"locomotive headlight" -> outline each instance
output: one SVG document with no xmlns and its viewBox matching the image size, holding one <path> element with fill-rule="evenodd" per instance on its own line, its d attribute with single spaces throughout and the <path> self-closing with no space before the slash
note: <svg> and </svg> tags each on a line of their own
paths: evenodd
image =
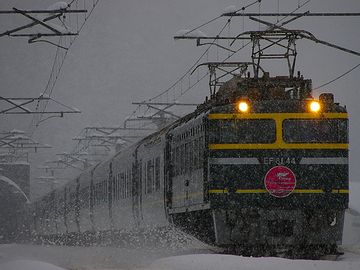
<svg viewBox="0 0 360 270">
<path fill-rule="evenodd" d="M 313 112 L 319 112 L 321 108 L 321 106 L 319 102 L 317 101 L 312 101 L 310 104 L 310 110 Z"/>
<path fill-rule="evenodd" d="M 248 112 L 249 108 L 249 104 L 248 103 L 244 101 L 240 101 L 237 106 L 238 106 L 238 110 L 242 112 Z"/>
</svg>

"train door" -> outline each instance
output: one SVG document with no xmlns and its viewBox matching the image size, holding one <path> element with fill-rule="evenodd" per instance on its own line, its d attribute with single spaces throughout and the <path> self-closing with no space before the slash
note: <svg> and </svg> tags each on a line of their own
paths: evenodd
<svg viewBox="0 0 360 270">
<path fill-rule="evenodd" d="M 134 221 L 137 226 L 141 225 L 140 224 L 140 214 L 141 208 L 140 210 L 141 204 L 141 172 L 141 161 L 138 161 L 137 156 L 137 150 L 136 148 L 134 155 L 134 160 L 132 164 L 132 209 Z"/>
</svg>

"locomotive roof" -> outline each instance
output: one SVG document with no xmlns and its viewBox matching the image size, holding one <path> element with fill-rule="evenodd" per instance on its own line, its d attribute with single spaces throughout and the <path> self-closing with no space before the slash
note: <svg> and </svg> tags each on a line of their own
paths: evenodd
<svg viewBox="0 0 360 270">
<path fill-rule="evenodd" d="M 264 73 L 262 78 L 235 76 L 231 79 L 220 86 L 218 91 L 214 93 L 202 104 L 198 106 L 197 111 L 204 111 L 211 110 L 212 112 L 219 111 L 237 112 L 233 105 L 242 99 L 248 100 L 251 104 L 252 108 L 252 112 L 262 113 L 273 112 L 306 112 L 306 103 L 309 99 L 313 99 L 312 94 L 312 80 L 303 78 L 300 74 L 296 77 L 282 76 L 270 77 L 268 73 Z M 346 112 L 345 108 L 336 103 L 332 103 L 327 112 Z M 223 109 L 215 109 L 221 105 Z M 324 95 L 331 95 L 333 99 L 332 93 Z"/>
</svg>

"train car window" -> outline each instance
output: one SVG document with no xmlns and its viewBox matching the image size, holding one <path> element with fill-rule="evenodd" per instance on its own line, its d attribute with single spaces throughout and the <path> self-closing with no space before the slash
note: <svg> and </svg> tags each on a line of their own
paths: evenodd
<svg viewBox="0 0 360 270">
<path fill-rule="evenodd" d="M 124 198 L 127 198 L 128 181 L 127 171 L 125 169 L 124 176 Z"/>
<path fill-rule="evenodd" d="M 198 144 L 198 164 L 199 168 L 202 168 L 203 166 L 203 156 L 204 152 L 203 154 L 204 146 L 204 138 L 202 135 L 199 139 Z"/>
<path fill-rule="evenodd" d="M 127 197 L 130 197 L 131 191 L 130 193 L 131 189 L 131 178 L 130 169 L 127 169 L 127 179 L 126 177 L 127 181 Z"/>
<path fill-rule="evenodd" d="M 125 198 L 125 176 L 123 172 L 120 175 L 120 181 L 121 197 L 122 199 Z"/>
<path fill-rule="evenodd" d="M 112 188 L 111 193 L 112 200 L 115 201 L 116 197 L 115 195 L 116 193 L 116 174 L 112 176 L 111 181 Z"/>
<path fill-rule="evenodd" d="M 89 207 L 90 199 L 90 188 L 89 186 L 85 188 L 83 199 L 83 205 L 86 205 L 84 206 Z"/>
<path fill-rule="evenodd" d="M 184 147 L 186 146 L 182 145 L 181 144 L 180 151 L 180 175 L 184 174 L 185 158 Z"/>
<path fill-rule="evenodd" d="M 192 143 L 193 148 L 192 149 L 192 161 L 193 165 L 192 163 L 193 170 L 196 170 L 197 168 L 197 154 L 198 156 L 197 149 L 197 139 L 194 139 Z"/>
<path fill-rule="evenodd" d="M 180 159 L 180 152 L 179 147 L 176 147 L 175 152 L 175 157 L 174 172 L 175 176 L 179 175 Z"/>
<path fill-rule="evenodd" d="M 130 186 L 131 188 L 130 182 L 131 184 L 130 179 L 130 173 L 129 169 L 127 169 L 126 174 L 126 180 L 127 184 L 126 195 L 127 198 L 130 197 Z"/>
<path fill-rule="evenodd" d="M 94 205 L 97 205 L 98 201 L 98 195 L 97 194 L 98 190 L 97 192 L 98 186 L 98 184 L 95 184 L 94 187 L 93 191 L 94 197 Z"/>
<path fill-rule="evenodd" d="M 177 152 L 176 154 L 177 149 L 174 147 L 172 150 L 171 154 L 173 169 L 173 176 L 176 176 L 176 171 L 177 167 L 176 169 L 177 159 Z"/>
<path fill-rule="evenodd" d="M 108 180 L 104 180 L 103 183 L 103 187 L 102 194 L 103 202 L 107 201 L 108 192 L 107 181 Z"/>
<path fill-rule="evenodd" d="M 102 201 L 105 202 L 106 200 L 106 192 L 107 194 L 106 189 L 107 191 L 105 180 L 104 180 L 102 184 L 102 195 L 101 193 Z"/>
<path fill-rule="evenodd" d="M 102 185 L 102 183 L 98 183 L 97 188 L 97 204 L 100 204 L 101 202 Z"/>
<path fill-rule="evenodd" d="M 103 202 L 104 198 L 103 193 L 104 195 L 104 183 L 102 182 L 100 183 L 99 198 L 100 202 Z"/>
<path fill-rule="evenodd" d="M 104 202 L 105 200 L 105 195 L 104 197 L 105 193 L 105 183 L 103 180 L 101 184 L 100 196 L 101 198 L 101 202 Z"/>
<path fill-rule="evenodd" d="M 143 170 L 143 164 L 141 159 L 139 162 L 139 186 L 140 184 L 139 188 L 140 192 L 138 193 L 142 194 L 142 184 L 143 174 L 142 176 Z"/>
<path fill-rule="evenodd" d="M 131 171 L 132 172 L 130 168 L 128 170 L 128 195 L 130 198 L 132 194 L 131 190 L 132 186 L 132 175 Z"/>
<path fill-rule="evenodd" d="M 89 187 L 86 187 L 82 189 L 81 188 L 79 201 L 80 203 L 80 207 L 83 208 L 87 208 L 89 201 Z"/>
<path fill-rule="evenodd" d="M 130 194 L 130 176 L 128 168 L 126 171 L 126 198 L 128 198 Z"/>
<path fill-rule="evenodd" d="M 104 182 L 102 182 L 100 183 L 100 187 L 99 198 L 100 202 L 103 202 L 104 200 Z"/>
<path fill-rule="evenodd" d="M 194 147 L 193 149 L 194 145 L 193 147 L 193 141 L 190 141 L 188 146 L 189 150 L 188 154 L 189 162 L 189 171 L 191 172 L 193 169 L 193 151 Z"/>
<path fill-rule="evenodd" d="M 240 120 L 222 120 L 210 121 L 209 130 L 209 143 L 241 143 L 245 144 L 250 143 L 271 143 L 275 142 L 276 138 L 276 125 L 274 120 L 270 119 L 244 119 Z"/>
<path fill-rule="evenodd" d="M 181 164 L 180 164 L 181 162 L 180 147 L 175 148 L 177 149 L 176 156 L 177 154 L 176 161 L 176 175 L 180 175 L 181 168 Z"/>
<path fill-rule="evenodd" d="M 96 184 L 93 184 L 91 192 L 92 192 L 91 196 L 92 202 L 91 200 L 92 206 L 92 207 L 96 205 Z"/>
<path fill-rule="evenodd" d="M 101 183 L 98 183 L 96 189 L 96 196 L 97 196 L 96 198 L 97 204 L 100 204 L 101 195 L 100 193 L 101 187 Z"/>
<path fill-rule="evenodd" d="M 108 189 L 107 182 L 105 179 L 103 182 L 103 195 L 102 193 L 103 197 L 102 195 L 103 199 L 103 202 L 107 202 L 108 198 Z"/>
<path fill-rule="evenodd" d="M 144 179 L 143 177 L 144 181 L 144 192 L 146 195 L 147 189 L 147 162 L 144 162 L 144 168 L 143 166 L 144 175 Z"/>
<path fill-rule="evenodd" d="M 189 172 L 189 144 L 187 143 L 185 143 L 185 151 L 184 149 L 185 153 L 184 152 L 185 163 L 184 172 L 185 174 Z"/>
<path fill-rule="evenodd" d="M 154 168 L 152 162 L 153 164 L 152 160 L 149 160 L 147 163 L 147 190 L 146 188 L 147 193 L 152 193 L 153 181 L 153 172 Z"/>
<path fill-rule="evenodd" d="M 283 121 L 283 138 L 285 142 L 290 143 L 348 143 L 348 119 L 288 119 Z"/>
<path fill-rule="evenodd" d="M 114 173 L 113 180 L 113 186 L 112 197 L 114 202 L 116 199 L 116 189 L 117 185 L 116 187 L 117 179 L 117 175 L 118 174 Z"/>
<path fill-rule="evenodd" d="M 114 190 L 115 188 L 114 196 L 114 200 L 118 200 L 118 174 L 115 174 L 115 181 Z"/>
<path fill-rule="evenodd" d="M 120 201 L 121 197 L 121 183 L 122 185 L 121 179 L 121 175 L 119 172 L 118 177 L 118 198 Z"/>
<path fill-rule="evenodd" d="M 117 197 L 118 191 L 118 174 L 115 174 L 115 178 L 114 189 L 114 200 L 118 200 L 118 195 Z"/>
<path fill-rule="evenodd" d="M 157 157 L 155 160 L 155 189 L 156 191 L 160 190 L 160 157 Z"/>
<path fill-rule="evenodd" d="M 96 186 L 96 203 L 97 205 L 100 204 L 100 200 L 101 198 L 100 193 L 101 183 L 98 183 Z"/>
</svg>

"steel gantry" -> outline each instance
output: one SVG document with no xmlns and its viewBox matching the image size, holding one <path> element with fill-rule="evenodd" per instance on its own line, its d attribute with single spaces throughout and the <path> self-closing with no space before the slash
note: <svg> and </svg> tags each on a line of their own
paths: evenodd
<svg viewBox="0 0 360 270">
<path fill-rule="evenodd" d="M 65 36 L 76 36 L 79 34 L 78 31 L 73 32 L 66 26 L 65 21 L 66 15 L 72 14 L 76 14 L 87 13 L 87 9 L 71 9 L 69 5 L 64 2 L 62 2 L 57 5 L 54 5 L 48 9 L 44 10 L 24 10 L 16 8 L 15 7 L 10 10 L 0 10 L 0 14 L 16 14 L 21 15 L 25 17 L 31 21 L 31 22 L 0 33 L 0 37 L 6 36 L 13 37 L 29 37 L 28 43 L 32 43 L 41 41 L 49 43 L 67 50 L 67 48 L 63 47 L 48 40 L 40 40 L 40 38 L 58 37 Z M 30 32 L 22 33 L 23 30 L 35 29 L 33 28 L 40 25 L 41 29 L 36 32 Z M 53 23 L 54 19 L 60 22 L 60 26 Z M 44 17 L 40 19 L 36 16 L 40 15 Z"/>
<path fill-rule="evenodd" d="M 12 130 L 10 131 L 6 131 L 0 132 L 0 158 L 1 162 L 12 162 L 20 160 L 24 160 L 28 162 L 28 154 L 30 150 L 34 150 L 35 153 L 39 149 L 44 149 L 51 148 L 51 146 L 46 144 L 41 144 L 28 136 L 27 136 L 25 132 L 20 130 Z"/>
</svg>

